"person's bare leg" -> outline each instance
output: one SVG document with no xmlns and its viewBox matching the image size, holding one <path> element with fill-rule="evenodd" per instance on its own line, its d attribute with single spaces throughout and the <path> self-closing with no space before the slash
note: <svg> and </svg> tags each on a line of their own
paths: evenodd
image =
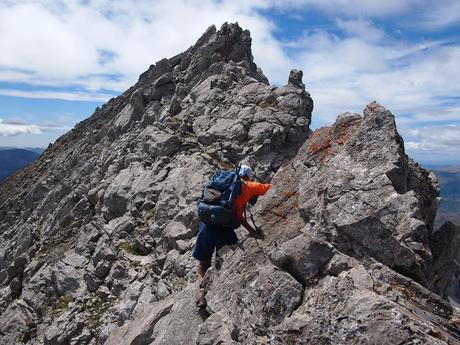
<svg viewBox="0 0 460 345">
<path fill-rule="evenodd" d="M 196 303 L 197 306 L 202 308 L 206 307 L 207 303 L 205 298 L 206 292 L 204 288 L 202 286 L 207 269 L 211 266 L 211 260 L 206 260 L 208 261 L 199 261 L 199 263 L 197 269 L 197 278 L 199 286 L 199 295 L 197 300 Z"/>
<path fill-rule="evenodd" d="M 197 271 L 197 278 L 199 286 L 201 287 L 203 281 L 205 276 L 206 272 L 211 265 L 211 260 L 206 260 L 208 261 L 199 261 Z"/>
</svg>

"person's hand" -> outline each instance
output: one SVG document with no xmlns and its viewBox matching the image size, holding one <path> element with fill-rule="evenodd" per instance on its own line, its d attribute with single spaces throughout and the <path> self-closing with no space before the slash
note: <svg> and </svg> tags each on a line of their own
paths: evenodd
<svg viewBox="0 0 460 345">
<path fill-rule="evenodd" d="M 254 239 L 259 239 L 263 240 L 264 238 L 264 234 L 262 230 L 258 228 L 257 228 L 250 231 L 248 236 L 251 237 L 256 238 Z"/>
</svg>

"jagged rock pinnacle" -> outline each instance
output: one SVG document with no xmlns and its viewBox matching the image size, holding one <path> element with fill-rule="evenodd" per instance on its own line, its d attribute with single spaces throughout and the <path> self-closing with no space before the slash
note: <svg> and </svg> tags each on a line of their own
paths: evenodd
<svg viewBox="0 0 460 345">
<path fill-rule="evenodd" d="M 301 89 L 305 89 L 305 86 L 302 80 L 303 76 L 303 71 L 294 69 L 290 71 L 288 83 L 290 85 L 301 88 Z"/>
</svg>

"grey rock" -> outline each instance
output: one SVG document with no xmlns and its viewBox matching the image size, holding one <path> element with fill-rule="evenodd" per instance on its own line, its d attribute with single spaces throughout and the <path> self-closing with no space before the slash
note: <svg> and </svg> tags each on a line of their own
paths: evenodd
<svg viewBox="0 0 460 345">
<path fill-rule="evenodd" d="M 127 321 L 133 312 L 144 286 L 141 282 L 133 282 L 120 297 L 116 307 L 109 308 L 105 316 L 101 321 L 101 327 L 98 336 L 98 340 L 102 343 L 106 342 L 105 341 L 112 332 Z"/>
<path fill-rule="evenodd" d="M 303 72 L 300 70 L 296 70 L 294 69 L 290 71 L 288 83 L 293 86 L 298 87 L 302 89 L 305 89 L 305 86 L 302 81 L 303 76 Z"/>
<path fill-rule="evenodd" d="M 434 292 L 447 299 L 451 299 L 455 305 L 460 305 L 460 254 L 459 250 L 460 246 L 460 226 L 457 226 L 452 223 L 447 222 L 430 237 L 430 247 L 433 253 L 433 261 L 430 270 L 430 284 Z"/>
<path fill-rule="evenodd" d="M 131 104 L 127 104 L 118 115 L 114 123 L 114 127 L 119 130 L 122 131 L 126 129 L 131 123 L 132 122 L 135 109 L 134 108 Z"/>
<path fill-rule="evenodd" d="M 117 345 L 121 342 L 128 345 L 143 344 L 150 344 L 155 339 L 151 336 L 157 323 L 169 313 L 174 303 L 170 300 L 160 302 L 154 305 L 143 313 L 140 319 L 142 322 L 133 324 L 129 324 L 114 331 L 104 343 L 107 345 Z"/>
<path fill-rule="evenodd" d="M 82 329 L 84 326 L 84 322 L 78 318 L 74 318 L 69 312 L 65 312 L 56 319 L 50 327 L 49 327 L 44 335 L 44 345 L 62 345 L 70 342 L 72 339 L 80 334 Z"/>
<path fill-rule="evenodd" d="M 25 301 L 19 299 L 12 302 L 5 311 L 1 314 L 0 321 L 0 342 L 3 344 L 7 344 L 26 343 L 32 339 L 36 329 L 36 325 L 39 321 L 37 314 L 35 312 Z"/>
<path fill-rule="evenodd" d="M 289 272 L 298 281 L 303 285 L 304 285 L 312 278 L 318 275 L 324 267 L 330 260 L 334 254 L 334 248 L 325 241 L 317 240 L 308 237 L 302 234 L 284 243 L 279 247 L 274 249 L 271 254 L 271 259 L 273 263 L 284 271 Z"/>
<path fill-rule="evenodd" d="M 83 285 L 83 271 L 59 261 L 53 269 L 51 274 L 51 278 L 54 284 L 55 289 L 59 296 L 74 296 L 78 295 L 82 293 Z"/>
<path fill-rule="evenodd" d="M 102 283 L 102 282 L 97 279 L 94 275 L 89 273 L 85 273 L 83 277 L 86 284 L 87 291 L 90 292 L 95 292 L 99 287 Z"/>
</svg>

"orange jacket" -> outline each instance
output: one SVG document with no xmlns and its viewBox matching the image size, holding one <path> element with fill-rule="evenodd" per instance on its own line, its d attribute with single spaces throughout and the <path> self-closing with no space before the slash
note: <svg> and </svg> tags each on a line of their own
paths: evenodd
<svg viewBox="0 0 460 345">
<path fill-rule="evenodd" d="M 235 209 L 234 214 L 240 223 L 242 223 L 244 219 L 244 210 L 247 202 L 251 199 L 256 196 L 263 195 L 272 187 L 270 183 L 265 184 L 257 182 L 246 181 L 242 181 L 241 190 L 240 194 L 236 197 L 235 202 Z"/>
</svg>

